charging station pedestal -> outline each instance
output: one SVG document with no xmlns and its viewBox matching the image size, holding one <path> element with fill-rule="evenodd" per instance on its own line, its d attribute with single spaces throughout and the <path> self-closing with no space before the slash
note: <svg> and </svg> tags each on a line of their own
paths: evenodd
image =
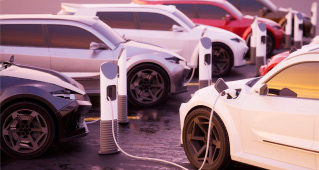
<svg viewBox="0 0 319 170">
<path fill-rule="evenodd" d="M 291 43 L 292 27 L 292 11 L 290 7 L 288 10 L 287 16 L 286 14 L 286 19 L 285 34 L 285 48 L 290 48 Z"/>
<path fill-rule="evenodd" d="M 259 70 L 262 65 L 266 64 L 266 48 L 267 36 L 267 32 L 266 25 L 263 23 L 258 23 L 257 35 L 256 42 L 256 76 L 260 76 L 259 74 Z"/>
<path fill-rule="evenodd" d="M 111 154 L 119 152 L 119 151 L 113 139 L 112 128 L 112 115 L 113 113 L 114 131 L 115 135 L 118 142 L 118 115 L 117 86 L 117 80 L 118 68 L 116 64 L 110 63 L 103 63 L 100 67 L 100 100 L 101 110 L 100 133 L 100 149 L 99 154 Z"/>
<path fill-rule="evenodd" d="M 316 36 L 316 27 L 318 20 L 318 4 L 317 2 L 313 2 L 311 8 L 311 25 L 312 23 L 311 33 L 313 37 Z"/>
<path fill-rule="evenodd" d="M 252 32 L 251 30 L 250 46 L 250 64 L 255 64 L 256 52 L 256 41 L 258 22 L 258 18 L 259 17 L 255 16 L 252 25 L 251 23 L 251 28 Z"/>
<path fill-rule="evenodd" d="M 126 61 L 127 57 L 126 54 L 126 50 L 127 49 L 123 48 L 120 53 L 120 55 L 118 61 L 119 72 L 118 83 L 118 120 L 120 124 L 126 124 L 128 123 L 127 114 L 128 110 L 127 99 L 127 76 Z"/>
<path fill-rule="evenodd" d="M 302 44 L 303 30 L 303 17 L 301 13 L 296 13 L 294 17 L 294 45 L 297 49 L 301 48 Z"/>
<path fill-rule="evenodd" d="M 204 37 L 200 39 L 199 56 L 199 89 L 209 86 L 212 82 L 212 50 L 211 39 L 206 37 Z"/>
</svg>

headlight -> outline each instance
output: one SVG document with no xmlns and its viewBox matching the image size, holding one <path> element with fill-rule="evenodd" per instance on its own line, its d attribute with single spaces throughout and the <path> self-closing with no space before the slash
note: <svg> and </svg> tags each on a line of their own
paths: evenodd
<svg viewBox="0 0 319 170">
<path fill-rule="evenodd" d="M 180 59 L 176 57 L 168 57 L 170 58 L 165 58 L 166 60 L 172 63 L 179 64 Z"/>
<path fill-rule="evenodd" d="M 231 40 L 236 42 L 239 43 L 242 41 L 238 38 L 232 38 Z"/>
<path fill-rule="evenodd" d="M 62 89 L 64 90 L 60 90 L 52 92 L 51 93 L 53 96 L 62 98 L 66 99 L 75 100 L 84 100 L 84 96 L 82 95 L 67 89 Z"/>
</svg>

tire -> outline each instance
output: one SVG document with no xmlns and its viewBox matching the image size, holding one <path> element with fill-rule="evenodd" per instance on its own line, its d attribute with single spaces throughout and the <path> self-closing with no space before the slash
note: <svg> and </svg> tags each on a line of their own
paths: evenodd
<svg viewBox="0 0 319 170">
<path fill-rule="evenodd" d="M 54 123 L 49 113 L 46 109 L 39 105 L 35 103 L 31 102 L 18 102 L 7 107 L 1 114 L 1 149 L 9 156 L 16 159 L 30 159 L 35 158 L 41 155 L 48 150 L 51 146 L 54 139 L 55 133 L 55 128 Z"/>
<path fill-rule="evenodd" d="M 274 36 L 270 33 L 267 33 L 267 37 L 266 50 L 266 57 L 271 57 L 273 53 L 273 51 L 275 47 L 275 40 Z"/>
<path fill-rule="evenodd" d="M 210 116 L 210 109 L 206 108 L 199 108 L 192 111 L 185 121 L 182 135 L 183 143 L 184 150 L 189 161 L 194 167 L 199 168 L 202 164 L 205 154 L 206 150 L 207 136 L 207 131 L 209 124 L 208 124 Z M 217 169 L 219 170 L 224 169 L 228 169 L 231 163 L 230 152 L 228 135 L 225 127 L 219 116 L 214 112 L 212 123 L 213 122 L 212 126 L 210 144 L 210 149 L 212 149 L 208 154 L 207 161 L 203 168 L 204 169 Z"/>
<path fill-rule="evenodd" d="M 212 75 L 215 77 L 217 77 L 225 75 L 230 72 L 231 69 L 233 65 L 233 54 L 230 48 L 224 44 L 220 43 L 212 43 Z"/>
<path fill-rule="evenodd" d="M 166 100 L 169 90 L 170 85 L 169 83 L 169 79 L 164 70 L 158 66 L 153 64 L 142 64 L 135 67 L 129 71 L 128 76 L 127 89 L 129 102 L 135 106 L 140 107 L 147 107 L 154 106 L 158 105 L 162 103 Z"/>
</svg>

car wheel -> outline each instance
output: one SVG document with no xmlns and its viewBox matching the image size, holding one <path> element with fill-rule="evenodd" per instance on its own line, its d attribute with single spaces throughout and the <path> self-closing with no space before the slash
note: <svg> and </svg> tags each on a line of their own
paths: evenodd
<svg viewBox="0 0 319 170">
<path fill-rule="evenodd" d="M 199 108 L 192 111 L 185 121 L 183 131 L 183 146 L 187 157 L 191 164 L 197 168 L 201 166 L 203 162 L 206 150 L 208 131 L 209 122 L 210 116 L 210 109 L 206 108 Z M 227 132 L 225 127 L 219 116 L 215 113 L 213 117 L 211 129 L 210 143 L 208 155 L 206 162 L 203 169 L 225 169 L 229 167 L 231 161 L 230 156 L 229 142 Z"/>
<path fill-rule="evenodd" d="M 267 33 L 267 37 L 266 48 L 266 56 L 268 57 L 272 56 L 274 48 L 275 48 L 275 39 L 273 35 L 269 33 Z"/>
<path fill-rule="evenodd" d="M 4 110 L 1 114 L 1 147 L 4 152 L 9 156 L 18 159 L 31 159 L 39 156 L 49 149 L 53 141 L 55 134 L 54 124 L 52 119 L 48 111 L 41 106 L 35 103 L 29 102 L 20 102 L 11 105 Z"/>
<path fill-rule="evenodd" d="M 153 64 L 142 64 L 135 67 L 129 71 L 128 76 L 128 98 L 131 103 L 136 106 L 144 107 L 157 105 L 163 102 L 166 98 L 168 94 L 169 90 L 169 81 L 168 77 L 163 69 Z"/>
<path fill-rule="evenodd" d="M 226 45 L 219 43 L 213 43 L 212 46 L 212 75 L 216 77 L 225 75 L 226 74 L 230 71 L 233 65 L 233 56 L 232 52 Z"/>
</svg>

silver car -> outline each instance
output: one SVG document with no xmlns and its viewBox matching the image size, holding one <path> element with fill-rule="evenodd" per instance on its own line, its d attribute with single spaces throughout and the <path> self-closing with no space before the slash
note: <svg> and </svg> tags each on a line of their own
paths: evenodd
<svg viewBox="0 0 319 170">
<path fill-rule="evenodd" d="M 190 70 L 186 63 L 185 59 L 181 57 L 177 54 L 156 46 L 145 44 L 123 39 L 108 26 L 96 17 L 61 16 L 53 15 L 2 15 L 0 18 L 1 33 L 0 56 L 0 61 L 7 61 L 11 55 L 15 55 L 15 62 L 35 66 L 52 69 L 63 73 L 73 78 L 84 85 L 85 89 L 88 94 L 99 94 L 99 72 L 100 64 L 104 62 L 112 62 L 117 63 L 118 58 L 122 49 L 126 47 L 127 53 L 127 66 L 128 98 L 131 103 L 137 106 L 151 106 L 159 104 L 163 102 L 169 93 L 171 94 L 185 92 L 187 88 L 184 82 Z"/>
</svg>

